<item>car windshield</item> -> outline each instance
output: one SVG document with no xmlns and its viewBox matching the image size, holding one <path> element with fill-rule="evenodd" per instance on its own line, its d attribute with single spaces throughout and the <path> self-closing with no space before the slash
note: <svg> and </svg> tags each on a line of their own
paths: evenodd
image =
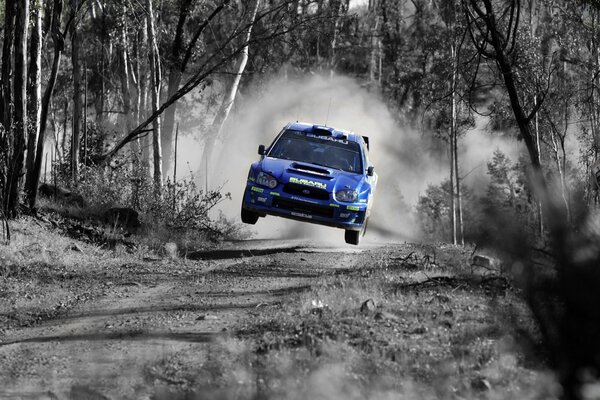
<svg viewBox="0 0 600 400">
<path fill-rule="evenodd" d="M 287 159 L 302 162 L 310 163 L 349 172 L 358 173 L 362 173 L 362 159 L 359 145 L 355 142 L 329 136 L 321 136 L 299 131 L 291 130 L 286 130 L 272 148 L 268 155 L 275 158 Z"/>
</svg>

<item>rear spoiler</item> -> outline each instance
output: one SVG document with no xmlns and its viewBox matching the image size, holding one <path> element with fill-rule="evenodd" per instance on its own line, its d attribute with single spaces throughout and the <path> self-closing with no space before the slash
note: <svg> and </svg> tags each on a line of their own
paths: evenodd
<svg viewBox="0 0 600 400">
<path fill-rule="evenodd" d="M 368 150 L 370 150 L 370 144 L 369 137 L 365 136 L 362 136 L 363 139 L 366 145 Z"/>
</svg>

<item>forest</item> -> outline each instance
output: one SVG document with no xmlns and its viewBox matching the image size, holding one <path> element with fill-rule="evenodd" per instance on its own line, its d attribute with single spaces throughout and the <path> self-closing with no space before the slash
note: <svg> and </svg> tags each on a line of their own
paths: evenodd
<svg viewBox="0 0 600 400">
<path fill-rule="evenodd" d="M 10 241 L 10 225 L 22 216 L 35 216 L 41 209 L 84 219 L 121 206 L 139 212 L 142 223 L 165 231 L 167 237 L 200 235 L 204 241 L 248 237 L 239 222 L 216 212 L 220 205 L 232 199 L 223 180 L 212 175 L 215 153 L 222 151 L 229 124 L 242 107 L 270 91 L 274 79 L 281 85 L 312 77 L 354 88 L 379 102 L 397 129 L 396 135 L 374 143 L 374 149 L 401 146 L 406 131 L 415 133 L 441 161 L 443 179 L 429 182 L 413 204 L 405 199 L 402 177 L 393 182 L 394 196 L 380 199 L 417 232 L 412 239 L 428 243 L 490 249 L 505 258 L 508 270 L 524 280 L 524 298 L 537 325 L 537 345 L 543 347 L 550 366 L 558 372 L 565 399 L 582 398 L 580 390 L 586 379 L 599 376 L 599 346 L 594 339 L 600 334 L 597 294 L 600 226 L 596 217 L 600 172 L 600 3 L 596 0 L 20 0 L 1 0 L 2 42 L 0 81 L 0 193 L 3 240 Z M 484 180 L 471 181 L 466 146 L 475 134 L 517 144 L 518 151 L 508 152 L 498 146 L 484 164 Z M 194 169 L 182 172 L 181 141 L 199 143 Z M 47 199 L 58 194 L 74 202 L 59 207 Z M 553 270 L 540 272 L 538 259 L 552 259 Z M 256 151 L 250 132 L 237 143 Z M 394 237 L 387 227 L 373 225 L 374 231 Z M 379 163 L 376 171 L 394 170 L 394 165 Z"/>
<path fill-rule="evenodd" d="M 36 206 L 38 185 L 48 181 L 82 193 L 85 198 L 107 200 L 145 212 L 176 192 L 175 143 L 179 128 L 194 109 L 204 109 L 192 133 L 203 143 L 202 159 L 208 159 L 223 130 L 238 93 L 260 90 L 277 73 L 288 77 L 327 73 L 350 77 L 383 101 L 399 126 L 411 127 L 446 149 L 447 179 L 440 184 L 434 182 L 421 196 L 414 210 L 424 238 L 463 243 L 482 235 L 479 221 L 490 207 L 514 213 L 527 222 L 531 235 L 544 236 L 543 203 L 527 182 L 533 171 L 548 189 L 569 225 L 597 200 L 593 176 L 598 150 L 598 4 L 584 1 L 374 1 L 365 2 L 337 1 L 173 1 L 143 2 L 78 0 L 7 2 L 3 8 L 1 179 L 3 214 L 8 219 Z M 462 181 L 468 171 L 461 170 L 461 138 L 475 127 L 477 119 L 486 121 L 484 129 L 500 137 L 517 138 L 525 151 L 514 160 L 499 150 L 488 163 L 489 188 L 477 197 Z M 193 189 L 206 203 L 217 201 L 222 195 Z"/>
</svg>

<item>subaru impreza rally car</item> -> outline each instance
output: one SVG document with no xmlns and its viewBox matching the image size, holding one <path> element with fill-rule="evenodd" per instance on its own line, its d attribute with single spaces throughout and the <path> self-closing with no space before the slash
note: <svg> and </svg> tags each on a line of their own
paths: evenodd
<svg viewBox="0 0 600 400">
<path fill-rule="evenodd" d="M 241 217 L 244 223 L 255 224 L 259 218 L 268 215 L 277 216 L 344 229 L 346 243 L 357 245 L 366 228 L 377 180 L 377 175 L 368 157 L 369 141 L 367 137 L 329 127 L 296 122 L 286 125 L 267 149 L 264 145 L 259 145 L 258 152 L 262 159 L 251 165 L 242 202 Z"/>
</svg>

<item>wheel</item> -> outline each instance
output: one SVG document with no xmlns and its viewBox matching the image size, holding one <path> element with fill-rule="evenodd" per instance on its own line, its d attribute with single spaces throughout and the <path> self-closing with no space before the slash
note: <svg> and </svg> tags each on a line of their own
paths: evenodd
<svg viewBox="0 0 600 400">
<path fill-rule="evenodd" d="M 241 211 L 241 218 L 243 223 L 255 225 L 258 220 L 260 215 L 256 213 L 246 209 L 242 208 Z"/>
<path fill-rule="evenodd" d="M 356 245 L 358 245 L 360 240 L 361 232 L 363 231 L 346 230 L 345 233 L 345 242 L 349 244 Z"/>
</svg>

